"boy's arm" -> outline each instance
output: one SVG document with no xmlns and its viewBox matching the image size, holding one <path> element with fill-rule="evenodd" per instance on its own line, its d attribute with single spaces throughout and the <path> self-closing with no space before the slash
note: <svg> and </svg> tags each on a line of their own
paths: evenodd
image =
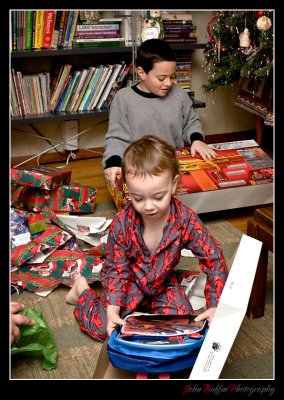
<svg viewBox="0 0 284 400">
<path fill-rule="evenodd" d="M 109 121 L 108 130 L 104 142 L 104 151 L 102 163 L 104 168 L 116 167 L 120 167 L 121 163 L 122 157 L 126 148 L 131 142 L 131 135 L 129 123 L 127 115 L 127 106 L 121 98 L 119 90 L 113 99 L 110 110 L 109 117 Z"/>
<path fill-rule="evenodd" d="M 205 137 L 203 130 L 202 125 L 200 121 L 199 116 L 194 110 L 192 101 L 186 92 L 184 92 L 183 97 L 183 107 L 184 123 L 182 135 L 185 142 L 192 144 L 194 140 L 199 140 L 204 141 Z"/>
</svg>

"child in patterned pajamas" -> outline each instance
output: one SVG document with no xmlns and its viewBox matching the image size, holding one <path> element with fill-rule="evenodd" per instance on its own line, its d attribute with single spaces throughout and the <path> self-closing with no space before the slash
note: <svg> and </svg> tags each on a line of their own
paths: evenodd
<svg viewBox="0 0 284 400">
<path fill-rule="evenodd" d="M 122 173 L 128 187 L 131 200 L 116 215 L 111 224 L 108 237 L 106 256 L 101 272 L 101 281 L 104 291 L 98 295 L 90 287 L 84 277 L 78 277 L 66 298 L 67 302 L 75 305 L 74 316 L 78 321 L 82 330 L 96 340 L 103 341 L 108 337 L 116 326 L 123 324 L 123 318 L 134 311 L 178 315 L 193 313 L 192 307 L 176 277 L 175 268 L 179 261 L 182 248 L 191 250 L 199 262 L 201 270 L 208 275 L 205 290 L 207 310 L 199 315 L 196 320 L 208 319 L 210 325 L 227 278 L 227 269 L 222 249 L 197 215 L 174 196 L 179 178 L 179 165 L 175 153 L 175 148 L 163 140 L 153 136 L 147 135 L 129 145 L 124 154 L 122 165 Z"/>
</svg>

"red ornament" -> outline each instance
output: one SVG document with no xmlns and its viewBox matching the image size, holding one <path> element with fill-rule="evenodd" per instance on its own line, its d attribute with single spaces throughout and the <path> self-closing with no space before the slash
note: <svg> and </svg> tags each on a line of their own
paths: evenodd
<svg viewBox="0 0 284 400">
<path fill-rule="evenodd" d="M 257 12 L 256 10 L 256 15 L 259 17 L 263 15 L 264 13 L 264 11 L 262 10 L 258 10 Z"/>
</svg>

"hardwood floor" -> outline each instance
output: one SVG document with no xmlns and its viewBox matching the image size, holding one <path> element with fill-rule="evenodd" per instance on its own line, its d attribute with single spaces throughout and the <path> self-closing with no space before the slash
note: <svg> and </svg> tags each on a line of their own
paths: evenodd
<svg viewBox="0 0 284 400">
<path fill-rule="evenodd" d="M 97 203 L 113 202 L 113 201 L 108 189 L 104 178 L 103 169 L 101 161 L 101 157 L 97 158 L 94 158 L 82 160 L 71 160 L 66 168 L 67 169 L 72 171 L 72 175 L 71 180 L 87 186 L 94 187 L 97 189 Z M 253 207 L 250 207 L 235 209 L 203 214 L 201 216 L 204 221 L 205 222 L 211 219 L 225 219 L 238 229 L 244 233 L 247 231 L 247 221 L 253 214 L 257 206 Z M 54 167 L 64 165 L 64 163 L 53 163 L 51 164 L 46 164 Z M 269 151 L 271 156 L 271 151 Z"/>
</svg>

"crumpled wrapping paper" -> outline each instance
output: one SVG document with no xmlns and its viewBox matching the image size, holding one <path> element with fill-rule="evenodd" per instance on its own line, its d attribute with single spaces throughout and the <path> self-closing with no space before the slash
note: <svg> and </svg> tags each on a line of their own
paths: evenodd
<svg viewBox="0 0 284 400">
<path fill-rule="evenodd" d="M 20 325 L 20 337 L 19 341 L 11 346 L 11 356 L 18 354 L 24 357 L 41 357 L 41 365 L 44 370 L 50 370 L 56 368 L 57 363 L 58 353 L 55 341 L 41 310 L 35 307 L 36 308 L 27 308 L 21 311 L 20 313 L 29 317 L 36 322 L 33 326 Z"/>
</svg>

